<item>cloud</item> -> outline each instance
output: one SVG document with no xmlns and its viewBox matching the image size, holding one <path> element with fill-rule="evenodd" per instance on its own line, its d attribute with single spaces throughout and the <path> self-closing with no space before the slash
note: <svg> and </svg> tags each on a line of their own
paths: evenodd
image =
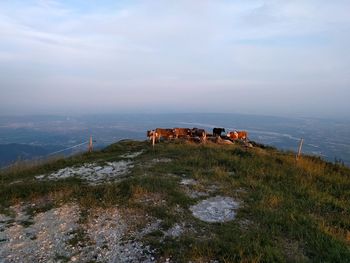
<svg viewBox="0 0 350 263">
<path fill-rule="evenodd" d="M 242 109 L 249 112 L 290 113 L 285 107 L 294 107 L 289 96 L 297 100 L 296 94 L 307 94 L 300 107 L 303 114 L 326 115 L 322 102 L 326 100 L 330 93 L 323 94 L 320 89 L 332 90 L 341 97 L 350 95 L 348 90 L 350 61 L 349 42 L 350 18 L 347 13 L 350 8 L 348 1 L 271 1 L 254 0 L 250 1 L 117 1 L 61 1 L 47 0 L 13 1 L 5 0 L 0 3 L 0 85 L 3 94 L 0 99 L 2 112 L 25 111 L 25 107 L 36 108 L 73 108 L 77 111 L 89 107 L 88 97 L 93 97 L 96 111 L 107 109 L 133 109 L 135 104 L 150 108 L 167 103 L 175 109 L 178 104 L 184 104 L 185 108 L 210 111 L 215 110 L 223 103 L 227 105 L 224 111 Z M 341 99 L 340 105 L 335 104 L 331 114 L 337 114 L 347 107 Z M 13 106 L 21 91 L 30 100 L 22 100 L 18 107 Z M 307 102 L 319 96 L 313 109 L 309 109 Z M 70 94 L 70 99 L 63 100 L 62 91 Z"/>
</svg>

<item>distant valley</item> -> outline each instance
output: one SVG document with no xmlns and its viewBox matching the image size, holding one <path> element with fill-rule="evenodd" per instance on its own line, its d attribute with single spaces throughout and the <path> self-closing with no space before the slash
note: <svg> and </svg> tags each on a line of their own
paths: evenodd
<svg viewBox="0 0 350 263">
<path fill-rule="evenodd" d="M 146 130 L 158 127 L 195 127 L 204 128 L 209 132 L 215 127 L 224 127 L 228 130 L 247 130 L 251 140 L 277 147 L 278 149 L 296 151 L 300 138 L 305 138 L 303 152 L 321 157 L 332 162 L 338 160 L 350 166 L 350 123 L 344 120 L 326 120 L 306 118 L 290 118 L 235 114 L 131 114 L 119 115 L 110 115 L 56 116 L 0 117 L 0 166 L 3 167 L 18 160 L 38 158 L 45 158 L 48 154 L 86 142 L 93 135 L 95 148 L 101 148 L 122 139 L 131 139 L 142 140 L 146 139 Z M 61 155 L 68 155 L 87 150 L 87 145 L 60 152 Z"/>
<path fill-rule="evenodd" d="M 10 143 L 8 144 L 1 144 L 0 147 L 0 155 L 1 157 L 0 162 L 0 166 L 3 166 L 18 160 L 25 160 L 30 159 L 34 157 L 43 156 L 47 155 L 49 153 L 49 149 L 44 147 L 39 146 L 35 146 L 27 144 L 22 144 Z"/>
</svg>

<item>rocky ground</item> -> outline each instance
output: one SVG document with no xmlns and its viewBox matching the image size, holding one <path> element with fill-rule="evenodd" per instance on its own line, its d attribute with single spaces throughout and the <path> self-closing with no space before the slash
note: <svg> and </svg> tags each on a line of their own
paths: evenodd
<svg viewBox="0 0 350 263">
<path fill-rule="evenodd" d="M 148 234 L 155 231 L 161 231 L 164 238 L 177 238 L 187 231 L 192 231 L 191 226 L 185 222 L 178 222 L 166 230 L 161 228 L 162 220 L 130 210 L 126 210 L 117 206 L 104 209 L 96 208 L 86 211 L 80 208 L 78 204 L 73 202 L 59 205 L 33 215 L 29 212 L 43 203 L 27 203 L 23 202 L 15 206 L 10 207 L 8 215 L 0 214 L 0 262 L 156 262 L 156 251 L 149 245 L 142 242 L 143 238 Z M 124 160 L 113 162 L 107 162 L 103 164 L 87 163 L 80 166 L 67 167 L 51 173 L 36 176 L 36 180 L 59 180 L 71 177 L 77 177 L 84 180 L 90 184 L 96 185 L 111 181 L 119 180 L 124 176 L 128 175 L 135 164 L 133 159 L 142 154 L 142 151 L 128 153 L 121 156 Z M 229 197 L 217 196 L 203 200 L 192 206 L 186 213 L 192 213 L 194 217 L 207 222 L 222 222 L 233 220 L 235 216 L 235 210 L 239 208 L 239 203 Z M 194 179 L 182 178 L 179 184 L 185 193 L 192 198 L 207 197 L 213 189 L 201 192 L 194 189 L 199 183 Z M 158 164 L 171 162 L 170 158 L 156 158 L 143 165 L 147 168 Z M 140 202 L 154 201 L 158 198 L 149 194 L 142 197 Z M 163 258 L 163 262 L 170 262 L 171 258 Z"/>
<path fill-rule="evenodd" d="M 38 214 L 31 218 L 22 211 L 27 207 L 24 203 L 19 207 L 11 207 L 15 213 L 14 218 L 1 216 L 0 258 L 0 262 L 89 262 L 93 261 L 98 262 L 154 262 L 154 251 L 148 246 L 139 241 L 143 236 L 154 229 L 147 224 L 137 232 L 130 233 L 130 218 L 126 218 L 122 211 L 116 207 L 104 210 L 98 209 L 89 212 L 88 217 L 85 222 L 81 222 L 81 211 L 78 205 L 73 203 L 63 205 Z M 146 218 L 147 222 L 152 218 Z"/>
<path fill-rule="evenodd" d="M 69 203 L 38 214 L 32 217 L 25 212 L 29 204 L 22 204 L 12 208 L 13 216 L 0 215 L 0 262 L 131 262 L 156 262 L 156 251 L 141 241 L 144 236 L 156 230 L 161 230 L 160 226 L 161 220 L 142 215 L 145 224 L 137 230 L 132 228 L 135 221 L 140 219 L 140 215 L 136 216 L 116 207 L 105 209 L 96 209 L 89 211 L 82 223 L 82 212 L 77 204 Z M 201 202 L 190 209 L 195 217 L 207 222 L 222 222 L 234 219 L 234 209 L 237 209 L 237 203 L 226 197 L 215 197 Z M 164 233 L 164 237 L 176 238 L 183 234 L 187 227 L 185 222 L 175 224 Z"/>
<path fill-rule="evenodd" d="M 134 166 L 133 159 L 137 157 L 143 153 L 142 149 L 141 151 L 135 152 L 129 152 L 124 154 L 120 156 L 123 160 L 112 162 L 103 162 L 103 164 L 91 163 L 87 163 L 80 166 L 68 167 L 61 169 L 50 174 L 45 174 L 34 177 L 39 180 L 52 180 L 65 179 L 71 177 L 76 177 L 85 181 L 93 185 L 104 183 L 111 181 L 116 181 L 123 176 L 127 175 Z"/>
<path fill-rule="evenodd" d="M 117 162 L 106 162 L 105 164 L 101 165 L 94 163 L 87 163 L 81 166 L 73 167 L 69 167 L 61 169 L 53 173 L 36 176 L 37 180 L 52 180 L 65 179 L 71 177 L 76 177 L 85 181 L 93 185 L 105 183 L 111 181 L 115 181 L 128 174 L 130 170 L 133 166 L 133 162 L 128 160 L 122 160 Z"/>
</svg>

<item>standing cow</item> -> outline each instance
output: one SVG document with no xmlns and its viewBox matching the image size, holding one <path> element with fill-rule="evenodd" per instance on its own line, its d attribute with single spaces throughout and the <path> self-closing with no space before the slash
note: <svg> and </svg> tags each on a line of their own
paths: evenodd
<svg viewBox="0 0 350 263">
<path fill-rule="evenodd" d="M 213 128 L 213 136 L 216 137 L 220 137 L 223 132 L 225 132 L 225 128 Z"/>
<path fill-rule="evenodd" d="M 191 129 L 187 128 L 175 128 L 173 129 L 173 133 L 175 137 L 176 138 L 189 138 L 191 135 Z"/>
<path fill-rule="evenodd" d="M 152 139 L 155 138 L 157 140 L 159 140 L 159 137 L 157 132 L 155 131 L 157 130 L 148 130 L 147 132 L 147 136 L 150 141 L 154 140 Z"/>
<path fill-rule="evenodd" d="M 165 129 L 161 128 L 157 128 L 156 127 L 155 132 L 157 136 L 158 141 L 160 141 L 161 137 L 162 138 L 166 140 L 169 140 L 174 138 L 174 134 L 173 129 Z"/>
<path fill-rule="evenodd" d="M 151 140 L 153 135 L 153 132 L 155 131 L 151 130 L 147 130 L 147 136 L 149 140 Z"/>
</svg>

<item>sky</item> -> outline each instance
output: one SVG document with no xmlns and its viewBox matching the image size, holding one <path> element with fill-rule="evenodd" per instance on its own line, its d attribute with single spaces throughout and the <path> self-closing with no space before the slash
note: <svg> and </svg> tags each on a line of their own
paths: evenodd
<svg viewBox="0 0 350 263">
<path fill-rule="evenodd" d="M 258 114 L 284 116 L 341 117 L 350 118 L 350 0 L 327 1 L 323 0 L 234 0 L 230 1 L 188 0 L 165 1 L 161 0 L 130 1 L 76 0 L 0 0 L 0 115 L 23 114 L 61 114 L 126 113 L 213 112 Z"/>
</svg>

